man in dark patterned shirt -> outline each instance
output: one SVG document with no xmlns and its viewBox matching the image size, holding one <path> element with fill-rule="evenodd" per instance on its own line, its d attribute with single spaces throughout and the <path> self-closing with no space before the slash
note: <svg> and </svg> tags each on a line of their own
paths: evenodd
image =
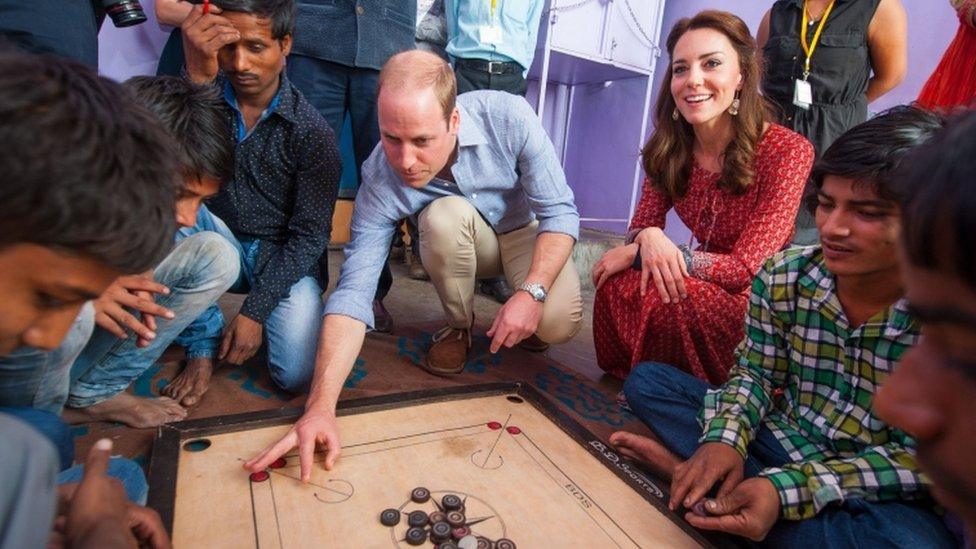
<svg viewBox="0 0 976 549">
<path fill-rule="evenodd" d="M 892 172 L 906 152 L 942 128 L 942 118 L 923 110 L 905 107 L 893 110 L 850 130 L 835 142 L 815 167 L 811 178 L 817 191 L 815 213 L 821 245 L 791 249 L 772 256 L 753 282 L 745 333 L 727 383 L 714 388 L 668 365 L 645 363 L 634 369 L 624 386 L 628 403 L 662 442 L 624 432 L 615 433 L 610 440 L 623 454 L 642 461 L 671 480 L 670 508 L 689 508 L 686 518 L 694 526 L 761 540 L 774 547 L 845 546 L 952 547 L 952 540 L 929 501 L 929 481 L 919 469 L 911 436 L 880 421 L 872 409 L 872 396 L 894 369 L 901 355 L 919 339 L 919 328 L 907 309 L 895 251 L 901 224 L 899 187 L 893 182 Z"/>
<path fill-rule="evenodd" d="M 285 390 L 300 391 L 306 387 L 312 375 L 328 273 L 324 261 L 341 170 L 339 155 L 332 130 L 282 72 L 291 46 L 294 9 L 292 0 L 213 0 L 222 12 L 204 14 L 201 6 L 196 6 L 181 26 L 186 44 L 186 72 L 197 83 L 212 83 L 222 89 L 232 117 L 233 135 L 227 137 L 236 143 L 235 177 L 208 204 L 210 210 L 201 210 L 195 230 L 212 230 L 224 234 L 240 251 L 243 275 L 231 292 L 248 292 L 240 313 L 229 322 L 218 356 L 230 364 L 240 364 L 254 355 L 265 337 L 268 342 L 268 361 L 272 379 Z M 183 373 L 195 382 L 207 383 L 210 371 Z"/>
</svg>

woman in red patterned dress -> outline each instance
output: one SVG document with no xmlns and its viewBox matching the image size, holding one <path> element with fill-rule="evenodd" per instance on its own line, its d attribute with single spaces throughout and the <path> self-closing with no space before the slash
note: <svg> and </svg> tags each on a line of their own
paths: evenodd
<svg viewBox="0 0 976 549">
<path fill-rule="evenodd" d="M 599 367 L 613 375 L 624 379 L 636 363 L 648 360 L 670 364 L 714 384 L 725 381 L 733 360 L 733 350 L 742 338 L 748 292 L 753 278 L 763 261 L 788 243 L 814 155 L 812 145 L 798 133 L 768 122 L 768 109 L 759 92 L 760 71 L 755 43 L 742 19 L 726 12 L 706 11 L 674 25 L 667 42 L 671 65 L 656 105 L 655 132 L 641 153 L 647 178 L 626 244 L 608 251 L 595 265 L 592 275 L 597 291 L 594 307 L 594 337 Z M 698 246 L 675 245 L 663 232 L 666 214 L 672 207 L 690 229 Z"/>
</svg>

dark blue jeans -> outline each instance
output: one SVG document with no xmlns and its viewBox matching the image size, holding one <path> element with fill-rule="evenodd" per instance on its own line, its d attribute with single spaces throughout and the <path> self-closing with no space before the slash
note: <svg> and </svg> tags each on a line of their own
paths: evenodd
<svg viewBox="0 0 976 549">
<path fill-rule="evenodd" d="M 360 182 L 362 165 L 380 141 L 376 101 L 379 70 L 348 66 L 294 53 L 288 57 L 286 68 L 288 77 L 331 127 L 338 141 L 342 132 L 346 112 L 350 115 L 356 170 Z M 393 279 L 388 262 L 383 265 L 375 297 L 378 301 L 384 299 L 390 290 Z"/>
<path fill-rule="evenodd" d="M 891 502 L 881 503 L 849 498 L 840 505 L 825 508 L 814 518 L 801 521 L 778 521 L 762 544 L 774 547 L 902 547 L 906 548 L 955 547 L 955 542 L 939 517 L 925 504 Z M 705 394 L 712 386 L 669 365 L 649 362 L 637 365 L 626 380 L 624 391 L 630 408 L 654 433 L 666 447 L 683 459 L 688 459 L 699 446 L 698 441 L 702 428 L 698 421 L 698 414 Z M 749 447 L 744 471 L 747 478 L 757 476 L 762 469 L 780 466 L 791 461 L 789 455 L 768 429 L 761 427 Z"/>
<path fill-rule="evenodd" d="M 287 76 L 328 123 L 338 139 L 342 131 L 346 112 L 350 117 L 357 174 L 379 141 L 376 99 L 379 71 L 374 69 L 353 67 L 292 53 L 287 59 Z"/>
</svg>

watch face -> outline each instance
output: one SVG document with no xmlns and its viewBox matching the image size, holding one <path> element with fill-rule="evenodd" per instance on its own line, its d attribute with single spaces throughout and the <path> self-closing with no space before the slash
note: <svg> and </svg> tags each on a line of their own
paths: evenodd
<svg viewBox="0 0 976 549">
<path fill-rule="evenodd" d="M 546 297 L 546 293 L 543 287 L 539 284 L 526 284 L 521 288 L 531 295 L 533 299 L 540 302 L 544 301 Z"/>
</svg>

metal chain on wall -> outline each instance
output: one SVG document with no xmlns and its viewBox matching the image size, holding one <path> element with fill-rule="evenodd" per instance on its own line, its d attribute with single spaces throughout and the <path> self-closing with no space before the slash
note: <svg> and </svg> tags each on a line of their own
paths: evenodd
<svg viewBox="0 0 976 549">
<path fill-rule="evenodd" d="M 550 8 L 550 12 L 567 11 L 579 8 L 596 0 L 582 0 L 573 4 L 554 6 Z"/>
<path fill-rule="evenodd" d="M 630 4 L 630 0 L 622 0 L 637 31 L 648 46 L 654 47 L 655 43 L 640 23 L 639 19 Z M 550 8 L 550 12 L 570 11 L 579 8 L 597 0 L 581 0 L 572 4 L 554 6 Z M 611 3 L 616 0 L 610 0 Z"/>
<path fill-rule="evenodd" d="M 655 46 L 654 42 L 640 23 L 639 20 L 631 6 L 629 0 L 623 0 L 624 4 L 628 11 L 631 19 L 640 35 L 641 35 L 648 46 L 653 47 Z"/>
</svg>

